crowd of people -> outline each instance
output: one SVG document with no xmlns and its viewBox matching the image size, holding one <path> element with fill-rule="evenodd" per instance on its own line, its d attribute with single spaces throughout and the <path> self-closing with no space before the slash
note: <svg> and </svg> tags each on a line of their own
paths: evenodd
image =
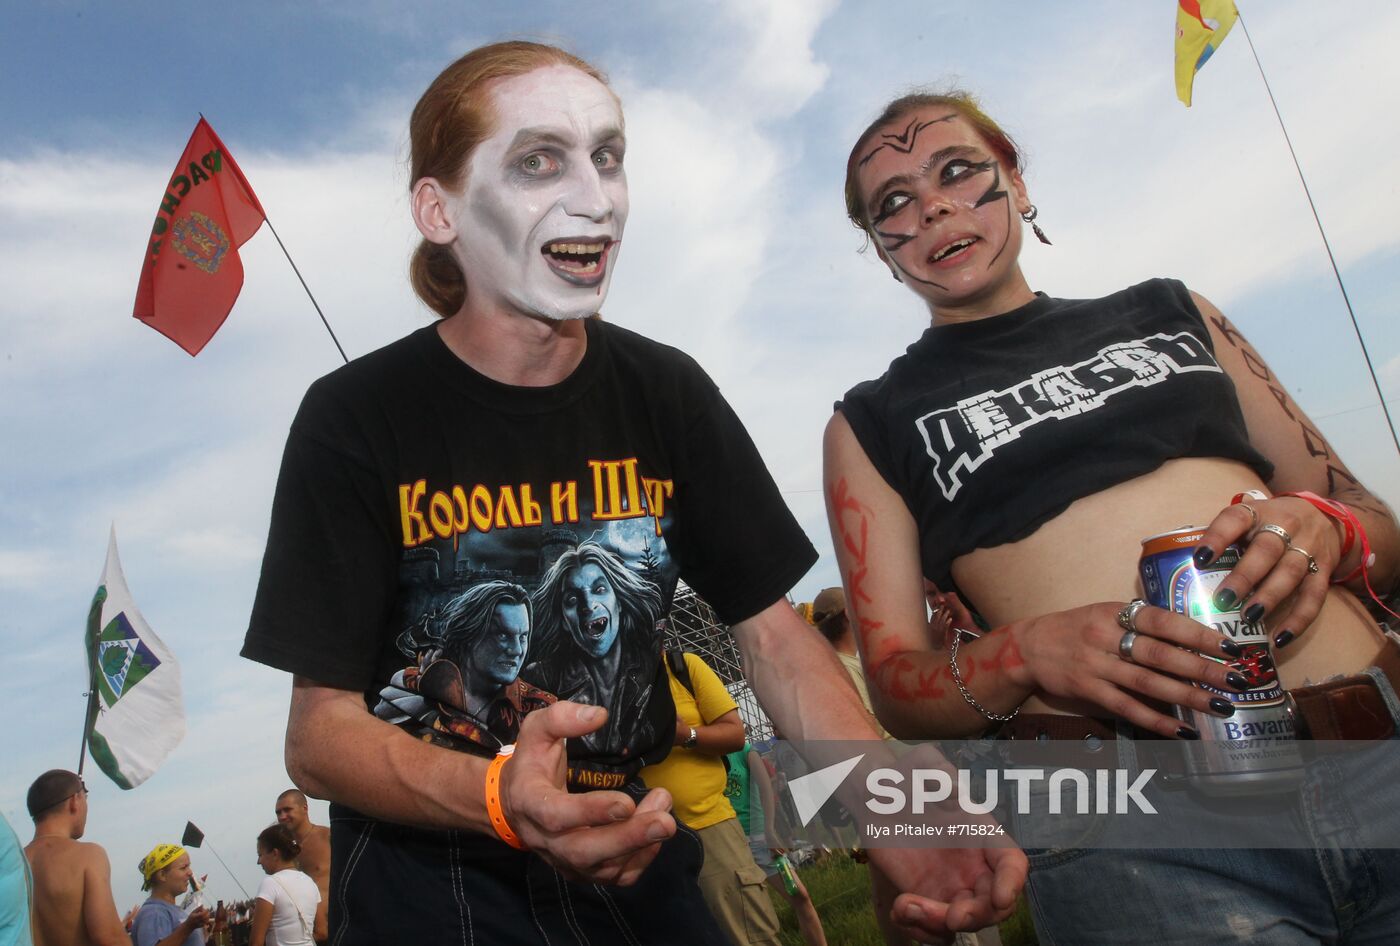
<svg viewBox="0 0 1400 946">
<path fill-rule="evenodd" d="M 738 417 L 694 360 L 600 317 L 629 209 L 622 105 L 598 68 L 554 46 L 511 41 L 473 49 L 434 79 L 410 117 L 410 213 L 423 239 L 410 264 L 412 288 L 440 320 L 313 383 L 288 434 L 244 655 L 292 675 L 285 758 L 295 784 L 331 802 L 328 845 L 296 811 L 257 838 L 264 882 L 248 924 L 254 942 L 305 943 L 327 934 L 326 873 L 336 878 L 328 930 L 336 944 L 617 942 L 682 944 L 775 943 L 776 923 L 763 885 L 785 869 L 770 829 L 725 794 L 770 796 L 732 700 L 695 655 L 665 655 L 662 643 L 673 594 L 684 579 L 732 630 L 756 697 L 784 736 L 807 743 L 867 740 L 858 776 L 895 758 L 884 737 L 1096 740 L 1130 763 L 1139 741 L 1201 739 L 1200 719 L 1229 718 L 1254 684 L 1229 666 L 1242 646 L 1198 621 L 1138 599 L 1138 541 L 1189 523 L 1205 523 L 1191 557 L 1199 569 L 1224 561 L 1210 607 L 1258 630 L 1252 672 L 1283 681 L 1315 738 L 1373 739 L 1396 734 L 1400 654 L 1362 601 L 1381 609 L 1400 581 L 1400 529 L 1391 510 L 1358 482 L 1234 325 L 1208 301 L 1175 280 L 1155 279 L 1091 301 L 1033 292 L 1020 268 L 1023 223 L 1046 244 L 1015 143 L 968 93 L 917 93 L 893 100 L 855 142 L 846 167 L 847 212 L 889 271 L 928 310 L 929 327 L 881 377 L 853 387 L 836 405 L 824 439 L 825 497 L 842 582 L 799 615 L 785 597 L 816 558 Z M 1396 851 L 1344 849 L 1319 833 L 1312 851 L 870 847 L 871 894 L 887 942 L 948 942 L 1006 918 L 1024 886 L 1042 937 L 1093 946 L 1150 929 L 1163 942 L 1387 940 L 1400 930 Z M 36 933 L 46 942 L 125 942 L 101 848 L 80 843 L 87 796 L 71 773 L 48 773 L 31 794 Z M 141 863 L 151 897 L 130 920 L 138 946 L 201 943 L 209 928 L 208 908 L 173 905 L 192 875 L 187 851 L 162 844 Z M 807 943 L 823 942 L 822 924 L 799 878 L 781 877 Z M 1375 797 L 1394 790 L 1393 772 L 1378 766 L 1353 775 Z M 1326 786 L 1308 786 L 1293 814 L 1309 824 Z M 836 791 L 849 806 L 859 801 L 857 776 Z M 1212 891 L 1219 909 L 1190 909 Z"/>
<path fill-rule="evenodd" d="M 120 916 L 110 888 L 110 863 L 101 845 L 84 841 L 89 797 L 82 777 L 65 770 L 50 770 L 34 781 L 26 800 L 35 826 L 34 837 L 21 856 L 18 840 L 4 850 L 27 862 L 30 890 L 4 900 L 9 907 L 29 899 L 29 918 L 16 913 L 13 924 L 0 923 L 0 930 L 28 928 L 35 944 L 83 943 L 146 946 L 306 946 L 326 942 L 331 851 L 329 828 L 311 822 L 305 794 L 289 788 L 275 802 L 276 821 L 256 836 L 257 863 L 266 875 L 253 898 L 210 904 L 203 893 L 207 875 L 197 877 L 190 851 L 176 843 L 157 843 L 136 865 L 149 898 Z M 779 922 L 767 889 L 786 900 L 794 911 L 799 934 L 806 946 L 825 946 L 827 940 L 818 912 L 788 855 L 795 817 L 774 792 L 775 765 L 750 743 L 737 705 L 718 675 L 699 654 L 668 650 L 666 672 L 676 711 L 674 747 L 664 760 L 641 771 L 642 780 L 671 794 L 673 816 L 697 834 L 706 853 L 698 884 L 717 924 L 733 943 L 778 946 Z M 842 599 L 841 589 L 824 590 L 817 603 L 829 607 Z M 830 616 L 801 604 L 797 611 L 812 624 Z M 908 939 L 891 930 L 889 946 L 902 946 Z M 25 869 L 17 866 L 3 876 L 23 876 Z"/>
<path fill-rule="evenodd" d="M 49 770 L 35 780 L 27 793 L 27 807 L 34 824 L 34 836 L 14 865 L 5 864 L 6 885 L 0 908 L 0 941 L 6 946 L 289 946 L 309 946 L 326 941 L 330 852 L 329 829 L 311 822 L 305 794 L 290 788 L 276 799 L 276 820 L 256 837 L 257 862 L 265 875 L 252 900 L 210 903 L 204 897 L 205 875 L 197 878 L 189 850 L 176 843 L 157 843 L 135 866 L 150 897 L 121 916 L 111 890 L 111 863 L 102 845 L 83 840 L 88 820 L 88 791 L 80 775 L 66 770 Z M 0 853 L 6 857 L 19 852 L 18 841 Z"/>
</svg>

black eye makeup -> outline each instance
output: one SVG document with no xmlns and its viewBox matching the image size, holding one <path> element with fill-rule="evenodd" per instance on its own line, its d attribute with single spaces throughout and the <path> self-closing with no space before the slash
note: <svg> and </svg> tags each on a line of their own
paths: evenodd
<svg viewBox="0 0 1400 946">
<path fill-rule="evenodd" d="M 875 215 L 872 219 L 872 226 L 877 226 L 882 222 L 897 213 L 913 201 L 912 195 L 901 191 L 894 191 L 885 194 L 881 198 Z"/>
<path fill-rule="evenodd" d="M 944 165 L 939 175 L 940 183 L 950 184 L 962 181 L 993 168 L 995 162 L 989 161 L 976 162 L 960 158 L 951 160 Z"/>
</svg>

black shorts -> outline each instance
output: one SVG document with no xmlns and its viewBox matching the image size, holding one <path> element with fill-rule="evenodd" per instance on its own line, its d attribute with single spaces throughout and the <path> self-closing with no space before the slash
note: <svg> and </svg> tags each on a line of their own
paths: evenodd
<svg viewBox="0 0 1400 946">
<path fill-rule="evenodd" d="M 713 946 L 729 942 L 712 918 L 697 884 L 704 851 L 696 834 L 681 824 L 636 884 L 626 887 L 571 883 L 535 854 L 515 850 L 493 837 L 469 831 L 431 831 L 379 821 L 334 803 L 330 812 L 332 856 L 329 911 L 330 946 L 434 946 L 439 943 L 466 946 L 575 946 L 651 946 Z"/>
</svg>

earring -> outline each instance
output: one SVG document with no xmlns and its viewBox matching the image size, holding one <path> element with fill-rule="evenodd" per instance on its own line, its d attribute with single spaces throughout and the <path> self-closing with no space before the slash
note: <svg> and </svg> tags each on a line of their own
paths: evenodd
<svg viewBox="0 0 1400 946">
<path fill-rule="evenodd" d="M 1027 212 L 1020 214 L 1023 221 L 1030 224 L 1035 235 L 1043 244 L 1052 245 L 1039 225 L 1034 223 L 1038 215 L 1038 210 L 1033 203 Z"/>
</svg>

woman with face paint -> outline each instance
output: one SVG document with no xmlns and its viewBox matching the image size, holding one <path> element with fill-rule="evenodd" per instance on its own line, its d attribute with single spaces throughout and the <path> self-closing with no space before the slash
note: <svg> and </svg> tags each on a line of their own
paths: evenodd
<svg viewBox="0 0 1400 946">
<path fill-rule="evenodd" d="M 1000 729 L 1002 736 L 1127 746 L 1130 739 L 1196 740 L 1200 733 L 1171 714 L 1170 703 L 1224 719 L 1246 705 L 1252 682 L 1226 664 L 1241 647 L 1201 623 L 1158 608 L 1137 606 L 1140 540 L 1194 523 L 1209 523 L 1192 557 L 1208 568 L 1232 542 L 1244 552 L 1214 593 L 1213 606 L 1263 630 L 1254 672 L 1289 687 L 1317 737 L 1369 739 L 1395 731 L 1400 656 L 1357 598 L 1393 593 L 1400 575 L 1400 545 L 1394 513 L 1355 479 L 1236 328 L 1209 302 L 1174 280 L 1156 279 L 1095 300 L 1065 300 L 1032 291 L 1018 264 L 1024 222 L 1034 218 L 1015 143 L 964 93 L 910 95 L 892 102 L 856 142 L 847 164 L 847 211 L 896 278 L 928 307 L 932 325 L 881 377 L 848 391 L 826 429 L 824 448 L 829 517 L 872 698 L 881 721 L 897 738 L 966 737 Z M 1331 884 L 1351 897 L 1388 885 L 1400 866 L 1389 852 L 1338 852 L 1342 882 L 1310 851 L 1057 851 L 1033 855 L 1030 890 L 1039 926 L 1057 942 L 1122 943 L 1126 931 L 1167 928 L 1166 942 L 1235 942 L 1299 926 L 1330 942 L 1342 923 L 1326 896 Z M 956 603 L 955 588 L 993 630 L 930 643 L 928 611 Z M 1365 917 L 1396 935 L 1398 914 L 1377 907 Z M 1382 772 L 1377 792 L 1396 792 Z"/>
</svg>

